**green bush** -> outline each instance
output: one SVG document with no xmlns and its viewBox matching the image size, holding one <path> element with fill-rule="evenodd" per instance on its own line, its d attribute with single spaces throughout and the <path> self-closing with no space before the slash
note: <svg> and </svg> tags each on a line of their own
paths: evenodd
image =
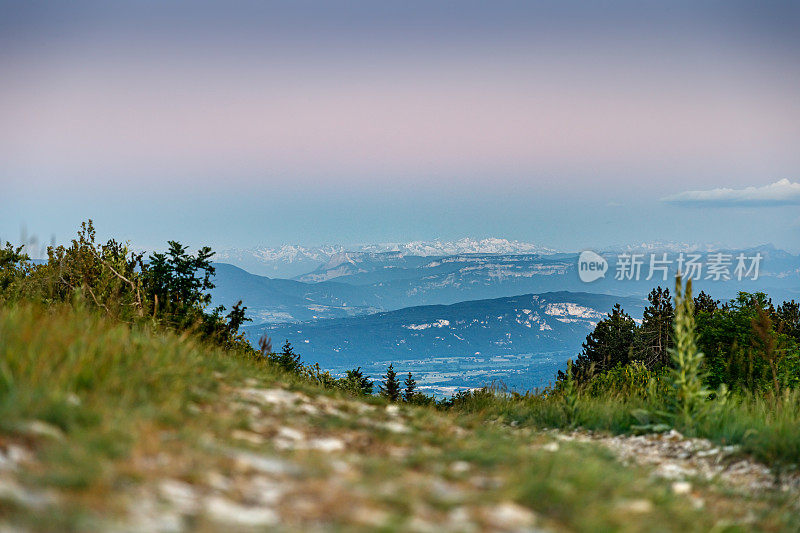
<svg viewBox="0 0 800 533">
<path fill-rule="evenodd" d="M 91 309 L 113 320 L 141 324 L 146 323 L 192 333 L 214 343 L 245 349 L 249 346 L 238 333 L 239 326 L 246 320 L 244 307 L 239 304 L 225 317 L 222 305 L 210 311 L 206 309 L 211 300 L 208 290 L 214 287 L 212 280 L 215 272 L 211 262 L 213 252 L 205 246 L 192 255 L 179 242 L 169 241 L 167 253 L 153 253 L 145 261 L 143 253 L 134 253 L 127 244 L 112 239 L 103 244 L 97 242 L 94 224 L 90 220 L 83 223 L 75 239 L 67 246 L 49 246 L 47 262 L 33 265 L 20 250 L 8 244 L 0 252 L 0 303 L 31 302 L 44 305 L 68 304 Z"/>
<path fill-rule="evenodd" d="M 663 391 L 665 387 L 665 372 L 650 371 L 642 361 L 634 361 L 624 365 L 620 364 L 606 372 L 595 375 L 585 386 L 587 394 L 597 397 L 602 396 L 609 391 L 614 391 L 627 396 L 646 397 L 650 393 L 653 380 L 659 384 L 659 390 Z"/>
</svg>

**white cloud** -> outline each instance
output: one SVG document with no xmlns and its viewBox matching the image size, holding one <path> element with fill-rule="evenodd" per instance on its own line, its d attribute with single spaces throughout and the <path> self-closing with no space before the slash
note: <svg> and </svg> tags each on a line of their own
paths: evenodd
<svg viewBox="0 0 800 533">
<path fill-rule="evenodd" d="M 785 178 L 774 183 L 760 187 L 747 187 L 743 189 L 720 188 L 708 190 L 687 191 L 665 197 L 661 201 L 676 204 L 690 206 L 717 206 L 721 207 L 736 206 L 773 206 L 800 205 L 800 183 L 794 183 Z"/>
</svg>

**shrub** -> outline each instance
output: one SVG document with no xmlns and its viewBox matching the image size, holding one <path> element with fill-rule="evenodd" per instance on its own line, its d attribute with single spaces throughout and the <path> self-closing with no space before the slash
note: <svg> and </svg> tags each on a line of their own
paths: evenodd
<svg viewBox="0 0 800 533">
<path fill-rule="evenodd" d="M 270 353 L 266 354 L 267 359 L 273 364 L 285 372 L 299 374 L 303 368 L 299 354 L 296 354 L 291 344 L 287 339 L 284 344 L 280 353 Z"/>
<path fill-rule="evenodd" d="M 367 396 L 372 394 L 374 386 L 371 380 L 362 374 L 361 367 L 346 371 L 346 377 L 340 379 L 339 386 L 342 389 L 356 395 L 363 395 Z"/>
<path fill-rule="evenodd" d="M 642 361 L 634 361 L 624 365 L 620 364 L 604 373 L 595 375 L 586 386 L 587 393 L 596 397 L 606 394 L 610 391 L 614 391 L 626 396 L 646 397 L 649 393 L 652 381 L 654 380 L 659 383 L 663 381 L 663 373 L 652 372 Z"/>
</svg>

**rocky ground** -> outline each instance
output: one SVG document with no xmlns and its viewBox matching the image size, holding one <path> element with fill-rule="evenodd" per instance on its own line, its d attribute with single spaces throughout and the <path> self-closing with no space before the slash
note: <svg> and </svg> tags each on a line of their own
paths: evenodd
<svg viewBox="0 0 800 533">
<path fill-rule="evenodd" d="M 76 495 L 66 491 L 33 488 L 30 473 L 38 470 L 36 450 L 40 442 L 65 439 L 58 429 L 41 422 L 31 422 L 13 437 L 0 440 L 0 532 L 60 529 L 59 523 L 80 530 L 163 532 L 191 531 L 378 529 L 413 531 L 533 531 L 586 529 L 552 506 L 565 505 L 562 500 L 546 502 L 520 496 L 517 466 L 532 461 L 553 468 L 549 455 L 571 454 L 565 464 L 581 460 L 588 447 L 611 449 L 620 467 L 637 469 L 639 476 L 660 478 L 668 488 L 670 505 L 719 510 L 721 502 L 731 509 L 729 523 L 747 527 L 758 520 L 759 505 L 734 510 L 753 491 L 791 494 L 796 506 L 800 478 L 796 475 L 777 478 L 769 469 L 742 456 L 736 448 L 722 448 L 702 439 L 688 439 L 677 433 L 637 436 L 612 436 L 583 432 L 533 432 L 489 422 L 494 441 L 487 441 L 480 428 L 434 411 L 317 395 L 277 387 L 265 388 L 255 382 L 227 391 L 228 405 L 193 405 L 196 416 L 225 416 L 237 418 L 237 429 L 224 437 L 209 429 L 190 450 L 181 444 L 177 433 L 154 434 L 151 447 L 138 451 L 126 464 L 132 483 L 116 480 L 106 494 Z M 622 530 L 649 530 L 624 521 L 659 514 L 661 502 L 636 488 L 626 495 L 607 493 L 609 524 L 623 524 Z M 3 520 L 3 509 L 10 510 L 28 515 L 28 520 Z M 557 492 L 573 478 L 566 478 L 548 490 Z M 512 444 L 518 457 L 503 457 Z M 559 478 L 557 468 L 543 479 Z M 82 508 L 78 516 L 68 516 L 73 508 Z M 470 439 L 477 439 L 484 448 L 475 448 Z"/>
<path fill-rule="evenodd" d="M 738 446 L 719 446 L 706 439 L 685 437 L 675 430 L 669 432 L 635 436 L 625 435 L 611 436 L 582 431 L 578 431 L 567 434 L 556 434 L 557 440 L 599 443 L 607 447 L 625 464 L 637 464 L 651 468 L 654 475 L 674 481 L 673 486 L 680 492 L 688 493 L 692 490 L 690 480 L 716 481 L 729 489 L 750 492 L 762 492 L 777 491 L 800 494 L 800 473 L 793 471 L 777 473 L 766 466 L 743 455 Z"/>
<path fill-rule="evenodd" d="M 210 436 L 201 445 L 216 461 L 198 470 L 191 457 L 171 455 L 169 447 L 133 459 L 132 465 L 144 482 L 109 496 L 117 512 L 115 517 L 87 516 L 82 526 L 92 530 L 153 532 L 157 531 L 281 529 L 298 530 L 328 529 L 335 524 L 367 529 L 404 524 L 404 529 L 416 531 L 535 531 L 536 515 L 531 511 L 509 500 L 481 506 L 475 495 L 492 487 L 498 481 L 472 473 L 473 467 L 463 460 L 441 465 L 441 472 L 389 472 L 388 463 L 411 455 L 414 444 L 405 411 L 396 405 L 376 406 L 368 403 L 308 395 L 283 389 L 247 387 L 230 392 L 234 399 L 225 409 L 242 419 L 241 428 L 232 432 L 227 443 Z M 0 443 L 0 499 L 44 516 L 49 509 L 69 502 L 55 491 L 40 491 L 24 486 L 25 471 L 37 470 L 35 455 L 23 436 Z M 37 421 L 29 437 L 62 440 L 59 430 Z M 386 502 L 403 495 L 409 514 L 401 516 Z M 463 429 L 441 426 L 447 438 L 464 438 Z M 197 407 L 198 416 L 221 414 Z M 0 533 L 18 530 L 0 522 Z M 381 479 L 385 473 L 392 473 L 391 480 Z"/>
</svg>

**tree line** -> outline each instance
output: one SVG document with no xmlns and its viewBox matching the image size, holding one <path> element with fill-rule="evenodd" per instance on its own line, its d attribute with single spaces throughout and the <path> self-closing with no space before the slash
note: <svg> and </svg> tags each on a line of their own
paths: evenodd
<svg viewBox="0 0 800 533">
<path fill-rule="evenodd" d="M 273 352 L 271 339 L 263 335 L 259 341 L 259 351 L 260 357 L 286 372 L 303 376 L 325 387 L 345 390 L 356 395 L 369 396 L 375 393 L 375 383 L 363 374 L 360 366 L 346 371 L 343 377 L 336 378 L 327 371 L 322 371 L 318 364 L 310 365 L 304 365 L 288 339 L 284 343 L 280 352 Z M 392 363 L 388 366 L 386 373 L 378 384 L 377 394 L 391 402 L 402 402 L 419 405 L 429 405 L 435 403 L 435 399 L 418 391 L 416 381 L 410 371 L 401 383 Z"/>
<path fill-rule="evenodd" d="M 778 391 L 800 385 L 800 306 L 793 300 L 775 306 L 766 294 L 741 292 L 732 300 L 722 303 L 701 291 L 692 301 L 693 316 L 696 326 L 698 348 L 705 354 L 704 365 L 707 386 L 714 388 L 724 383 L 729 387 L 755 391 L 767 389 Z M 670 353 L 673 348 L 675 312 L 669 290 L 658 287 L 650 292 L 640 325 L 617 304 L 587 337 L 572 368 L 572 378 L 584 384 L 595 377 L 632 368 L 640 368 L 656 373 L 668 369 L 672 364 Z M 557 380 L 562 383 L 567 379 L 566 372 L 560 370 Z"/>
<path fill-rule="evenodd" d="M 247 342 L 238 333 L 239 328 L 247 319 L 241 301 L 226 314 L 224 305 L 208 309 L 215 270 L 211 262 L 214 252 L 208 247 L 202 247 L 194 254 L 188 253 L 188 247 L 169 240 L 167 252 L 148 255 L 134 252 L 128 244 L 111 239 L 104 243 L 97 242 L 94 223 L 90 220 L 81 224 L 80 230 L 68 246 L 48 246 L 46 260 L 40 263 L 33 262 L 23 251 L 23 247 L 7 243 L 0 250 L 0 304 L 24 301 L 50 305 L 65 304 L 91 308 L 115 320 L 131 323 L 147 323 L 182 331 L 191 331 L 202 338 L 224 346 L 244 348 Z"/>
</svg>

